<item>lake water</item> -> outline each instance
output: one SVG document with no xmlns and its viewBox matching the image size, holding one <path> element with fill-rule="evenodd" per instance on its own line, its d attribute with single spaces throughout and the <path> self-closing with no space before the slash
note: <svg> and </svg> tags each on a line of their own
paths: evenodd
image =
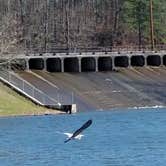
<svg viewBox="0 0 166 166">
<path fill-rule="evenodd" d="M 161 109 L 146 109 L 132 110 L 132 109 L 123 111 L 119 110 L 112 111 L 92 112 L 80 113 L 73 115 L 40 116 L 24 117 L 0 118 L 0 166 L 77 166 L 164 166 L 166 162 L 166 109 Z M 93 123 L 88 129 L 83 132 L 85 136 L 80 140 L 73 140 L 65 144 L 64 141 L 67 137 L 62 133 L 67 132 L 71 132 L 78 128 L 86 121 L 91 118 L 93 119 Z"/>
</svg>

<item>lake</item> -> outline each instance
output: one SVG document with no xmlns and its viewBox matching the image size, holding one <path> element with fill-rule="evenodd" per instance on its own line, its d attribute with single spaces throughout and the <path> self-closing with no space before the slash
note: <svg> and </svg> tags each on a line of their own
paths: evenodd
<svg viewBox="0 0 166 166">
<path fill-rule="evenodd" d="M 85 166 L 160 166 L 164 166 L 166 162 L 166 109 L 162 108 L 151 109 L 146 108 L 137 110 L 129 109 L 124 110 L 102 111 L 97 112 L 93 111 L 82 113 L 78 113 L 74 115 L 35 116 L 25 117 L 20 117 L 0 118 L 0 165 L 5 166 Z M 72 132 L 80 127 L 87 119 L 92 119 L 93 121 L 92 125 L 83 132 L 84 136 L 81 140 L 72 140 L 65 144 L 66 137 L 63 133 L 68 132 Z"/>
</svg>

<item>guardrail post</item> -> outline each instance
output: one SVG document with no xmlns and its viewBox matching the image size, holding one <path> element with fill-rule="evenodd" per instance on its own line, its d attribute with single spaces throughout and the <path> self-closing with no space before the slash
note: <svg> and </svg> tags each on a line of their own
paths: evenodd
<svg viewBox="0 0 166 166">
<path fill-rule="evenodd" d="M 24 89 L 25 85 L 23 80 L 22 85 L 23 91 L 25 91 L 25 87 Z"/>
</svg>

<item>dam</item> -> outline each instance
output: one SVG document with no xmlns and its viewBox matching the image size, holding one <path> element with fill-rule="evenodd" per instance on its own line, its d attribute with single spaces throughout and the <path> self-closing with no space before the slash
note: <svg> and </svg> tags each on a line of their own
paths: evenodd
<svg viewBox="0 0 166 166">
<path fill-rule="evenodd" d="M 126 68 L 129 67 L 139 67 L 154 66 L 158 67 L 163 65 L 166 66 L 166 52 L 162 51 L 160 52 L 156 52 L 152 51 L 146 52 L 136 51 L 138 52 L 132 52 L 128 53 L 124 52 L 120 53 L 107 52 L 79 53 L 55 53 L 33 54 L 20 55 L 18 59 L 19 60 L 20 59 L 24 60 L 23 67 L 26 70 L 44 70 L 50 72 L 94 72 L 111 71 L 117 68 L 122 67 Z"/>
<path fill-rule="evenodd" d="M 108 110 L 116 108 L 143 107 L 152 107 L 157 106 L 166 107 L 166 93 L 165 89 L 166 81 L 166 51 L 157 52 L 149 51 L 145 52 L 137 52 L 129 52 L 115 53 L 111 52 L 81 53 L 61 53 L 51 54 L 53 53 L 20 55 L 15 59 L 10 62 L 11 68 L 20 68 L 23 70 L 15 70 L 17 75 L 41 91 L 48 96 L 63 104 L 67 104 L 76 103 L 78 111 L 99 110 Z"/>
</svg>

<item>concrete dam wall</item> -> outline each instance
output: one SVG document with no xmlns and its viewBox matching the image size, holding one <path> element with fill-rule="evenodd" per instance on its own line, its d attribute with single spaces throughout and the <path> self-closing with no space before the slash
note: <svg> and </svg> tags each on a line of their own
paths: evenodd
<svg viewBox="0 0 166 166">
<path fill-rule="evenodd" d="M 135 52 L 137 53 L 120 53 L 122 54 L 114 53 L 82 53 L 78 54 L 74 53 L 70 54 L 64 54 L 60 53 L 55 55 L 53 54 L 31 54 L 27 56 L 23 56 L 19 58 L 23 60 L 24 60 L 23 67 L 24 69 L 29 70 L 44 70 L 50 72 L 90 72 L 111 71 L 117 68 L 121 68 L 122 67 L 126 68 L 131 67 L 138 67 L 155 66 L 157 67 L 162 66 L 166 66 L 166 53 L 164 52 L 154 53 L 156 52 L 149 52 L 145 53 L 139 52 Z"/>
<path fill-rule="evenodd" d="M 141 53 L 140 51 L 135 53 L 125 53 L 121 54 L 115 53 L 104 53 L 68 54 L 70 55 L 64 54 L 39 54 L 24 56 L 18 58 L 21 63 L 23 69 L 27 69 L 24 71 L 17 71 L 18 75 L 46 94 L 65 103 L 71 102 L 71 91 L 74 95 L 73 101 L 77 104 L 78 111 L 99 110 L 103 109 L 108 110 L 114 108 L 134 107 L 159 106 L 166 106 L 166 92 L 165 88 L 166 82 L 166 53 L 164 52 L 157 53 L 153 52 Z M 57 97 L 58 92 L 65 95 Z M 11 62 L 11 66 L 16 64 Z M 20 67 L 20 64 L 16 63 Z"/>
<path fill-rule="evenodd" d="M 70 73 L 52 73 L 39 70 L 32 70 L 31 72 L 25 71 L 17 73 L 23 78 L 42 91 L 53 98 L 57 99 L 57 91 L 63 91 L 64 96 L 60 96 L 60 101 L 64 101 L 68 102 L 71 98 L 71 91 L 74 94 L 73 101 L 77 105 L 78 111 L 101 110 L 109 110 L 115 108 L 141 107 L 166 106 L 166 92 L 165 88 L 166 82 L 166 67 L 138 67 L 134 68 L 121 68 L 116 71 L 106 72 L 92 72 Z"/>
</svg>

